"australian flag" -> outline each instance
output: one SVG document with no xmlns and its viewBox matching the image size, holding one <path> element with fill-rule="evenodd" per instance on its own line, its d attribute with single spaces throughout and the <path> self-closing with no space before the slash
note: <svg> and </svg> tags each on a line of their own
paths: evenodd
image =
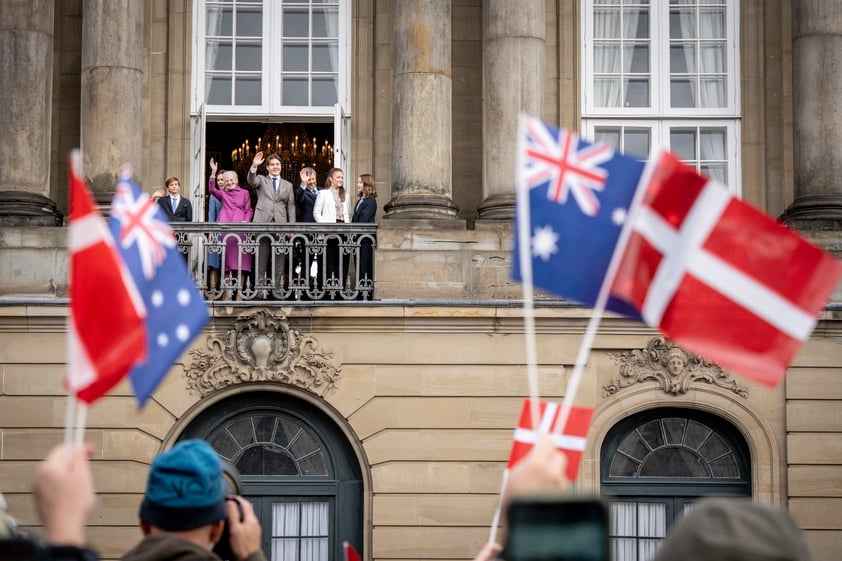
<svg viewBox="0 0 842 561">
<path fill-rule="evenodd" d="M 562 130 L 534 118 L 523 116 L 519 128 L 517 163 L 517 188 L 527 190 L 528 209 L 518 204 L 512 267 L 512 275 L 515 280 L 522 281 L 519 232 L 523 221 L 528 221 L 529 242 L 534 286 L 590 306 L 594 306 L 646 163 L 626 156 L 606 145 L 588 143 L 570 131 Z M 632 306 L 617 298 L 609 298 L 606 309 L 638 319 L 640 313 Z M 521 192 L 519 201 L 525 200 Z"/>
<path fill-rule="evenodd" d="M 120 254 L 143 299 L 147 313 L 145 320 L 146 334 L 146 359 L 136 363 L 128 374 L 138 402 L 142 406 L 187 346 L 202 329 L 209 318 L 206 304 L 197 290 L 187 269 L 184 258 L 179 254 L 175 236 L 169 224 L 156 203 L 131 180 L 131 167 L 123 167 L 112 204 L 109 226 Z"/>
</svg>

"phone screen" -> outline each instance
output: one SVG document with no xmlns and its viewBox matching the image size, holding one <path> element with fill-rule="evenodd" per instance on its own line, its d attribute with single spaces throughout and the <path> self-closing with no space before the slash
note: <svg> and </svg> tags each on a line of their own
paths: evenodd
<svg viewBox="0 0 842 561">
<path fill-rule="evenodd" d="M 569 497 L 556 497 L 513 501 L 507 511 L 509 527 L 503 557 L 508 561 L 609 561 L 607 506 L 598 498 Z"/>
</svg>

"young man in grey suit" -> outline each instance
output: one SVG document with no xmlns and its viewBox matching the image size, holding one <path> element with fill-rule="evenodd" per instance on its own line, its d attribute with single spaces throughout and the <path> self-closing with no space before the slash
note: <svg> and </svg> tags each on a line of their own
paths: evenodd
<svg viewBox="0 0 842 561">
<path fill-rule="evenodd" d="M 263 152 L 256 152 L 247 177 L 248 184 L 257 191 L 257 202 L 253 218 L 253 223 L 296 223 L 295 208 L 295 202 L 292 184 L 280 177 L 282 164 L 278 155 L 272 154 L 265 158 L 268 176 L 258 175 L 257 169 L 264 161 Z M 263 283 L 268 279 L 274 282 L 273 287 L 279 289 L 283 287 L 283 274 L 285 267 L 285 254 L 276 255 L 273 263 L 272 249 L 268 238 L 261 239 L 257 267 L 258 283 Z"/>
</svg>

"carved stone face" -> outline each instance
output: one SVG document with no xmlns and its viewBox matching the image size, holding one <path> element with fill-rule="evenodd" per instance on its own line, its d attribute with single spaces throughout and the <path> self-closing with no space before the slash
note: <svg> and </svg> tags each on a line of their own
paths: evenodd
<svg viewBox="0 0 842 561">
<path fill-rule="evenodd" d="M 670 353 L 666 366 L 668 371 L 671 376 L 678 376 L 683 370 L 685 366 L 685 362 L 684 357 L 674 353 Z"/>
</svg>

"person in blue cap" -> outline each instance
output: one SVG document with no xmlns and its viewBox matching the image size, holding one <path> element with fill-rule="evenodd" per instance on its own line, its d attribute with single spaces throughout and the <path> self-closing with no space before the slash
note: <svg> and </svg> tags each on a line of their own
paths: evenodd
<svg viewBox="0 0 842 561">
<path fill-rule="evenodd" d="M 122 557 L 121 561 L 172 561 L 184 559 L 216 561 L 221 559 L 211 551 L 222 535 L 226 519 L 229 527 L 231 549 L 235 557 L 234 561 L 265 561 L 261 548 L 261 528 L 250 502 L 240 497 L 224 497 L 223 468 L 218 456 L 209 444 L 202 440 L 186 440 L 178 443 L 171 450 L 161 453 L 153 460 L 139 514 L 144 539 Z"/>
</svg>

